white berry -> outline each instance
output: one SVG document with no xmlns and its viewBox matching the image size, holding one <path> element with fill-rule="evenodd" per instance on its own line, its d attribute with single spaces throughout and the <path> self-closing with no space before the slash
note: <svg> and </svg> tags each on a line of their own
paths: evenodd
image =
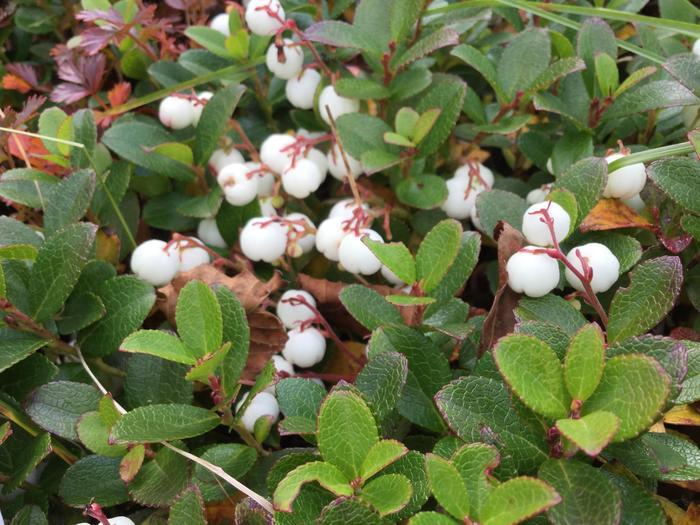
<svg viewBox="0 0 700 525">
<path fill-rule="evenodd" d="M 315 246 L 315 226 L 312 222 L 309 217 L 301 213 L 296 212 L 286 215 L 285 219 L 296 222 L 289 224 L 290 231 L 293 231 L 301 237 L 297 237 L 295 243 L 298 248 L 298 252 L 290 255 L 295 256 L 300 256 L 310 252 Z M 312 233 L 308 233 L 310 229 Z"/>
<path fill-rule="evenodd" d="M 258 197 L 259 183 L 260 178 L 255 174 L 249 175 L 254 168 L 247 164 L 231 164 L 225 167 L 218 173 L 217 180 L 224 193 L 226 200 L 234 206 L 243 206 L 248 204 Z"/>
<path fill-rule="evenodd" d="M 441 206 L 441 208 L 449 217 L 461 220 L 469 217 L 475 205 L 476 197 L 487 188 L 474 178 L 470 189 L 469 184 L 469 179 L 461 176 L 454 176 L 446 181 L 448 196 Z"/>
<path fill-rule="evenodd" d="M 463 177 L 469 179 L 473 168 L 479 174 L 473 176 L 473 179 L 479 183 L 479 185 L 485 186 L 490 189 L 493 185 L 495 180 L 492 170 L 480 163 L 468 163 L 456 169 L 453 175 L 455 177 Z"/>
<path fill-rule="evenodd" d="M 646 205 L 639 193 L 629 198 L 622 199 L 621 198 L 622 202 L 640 214 L 645 209 Z"/>
<path fill-rule="evenodd" d="M 227 244 L 219 230 L 215 219 L 210 218 L 201 220 L 197 229 L 197 236 L 206 244 L 218 248 L 226 248 Z"/>
<path fill-rule="evenodd" d="M 603 196 L 609 198 L 621 198 L 625 199 L 630 198 L 641 192 L 646 183 L 646 171 L 643 163 L 635 163 L 616 170 L 608 174 L 607 184 L 604 191 Z M 606 157 L 607 164 L 626 156 L 620 153 L 614 153 Z"/>
<path fill-rule="evenodd" d="M 123 516 L 116 516 L 118 517 L 109 518 L 108 521 L 110 525 L 135 525 L 134 521 L 127 517 Z"/>
<path fill-rule="evenodd" d="M 300 45 L 296 44 L 291 39 L 284 39 L 283 44 L 280 48 L 273 42 L 268 48 L 266 55 L 266 64 L 269 70 L 277 77 L 286 80 L 296 77 L 301 71 L 304 59 L 304 55 Z"/>
<path fill-rule="evenodd" d="M 546 184 L 532 190 L 527 194 L 526 199 L 527 204 L 531 205 L 543 202 L 545 201 L 547 196 L 551 190 L 551 184 Z"/>
<path fill-rule="evenodd" d="M 261 161 L 276 173 L 282 173 L 289 165 L 291 161 L 290 155 L 282 150 L 295 143 L 295 138 L 289 135 L 283 134 L 272 134 L 267 137 L 261 146 L 260 153 Z"/>
<path fill-rule="evenodd" d="M 169 128 L 177 130 L 185 128 L 193 124 L 194 118 L 194 110 L 190 101 L 186 98 L 174 96 L 168 96 L 161 101 L 159 108 L 159 118 L 162 124 Z"/>
<path fill-rule="evenodd" d="M 258 187 L 258 197 L 269 197 L 273 195 L 276 179 L 273 173 L 268 171 L 258 171 L 257 176 L 259 180 Z M 256 171 L 260 169 L 260 164 L 254 163 L 247 163 Z"/>
<path fill-rule="evenodd" d="M 343 181 L 347 179 L 348 170 L 346 166 L 339 147 L 337 144 L 334 144 L 327 154 L 327 158 L 328 168 L 332 176 L 338 180 Z M 349 155 L 345 151 L 351 176 L 356 180 L 363 172 L 362 163 Z"/>
<path fill-rule="evenodd" d="M 339 96 L 332 85 L 324 87 L 319 96 L 318 105 L 319 114 L 324 121 L 330 125 L 330 121 L 326 107 L 329 110 L 335 121 L 342 115 L 350 113 L 358 112 L 360 105 L 358 100 Z"/>
<path fill-rule="evenodd" d="M 193 109 L 193 120 L 192 125 L 197 126 L 200 120 L 204 107 L 209 100 L 213 97 L 213 93 L 208 91 L 204 91 L 197 94 L 196 100 L 190 101 Z"/>
<path fill-rule="evenodd" d="M 305 110 L 312 109 L 316 90 L 321 80 L 321 76 L 315 69 L 304 69 L 301 73 L 289 79 L 286 84 L 285 89 L 285 94 L 291 105 L 297 108 Z"/>
<path fill-rule="evenodd" d="M 305 158 L 315 163 L 318 169 L 321 176 L 321 184 L 326 178 L 329 166 L 328 161 L 325 154 L 316 148 L 310 148 L 306 153 Z"/>
<path fill-rule="evenodd" d="M 316 302 L 313 296 L 307 292 L 302 290 L 291 289 L 286 291 L 280 298 L 277 304 L 276 313 L 286 328 L 291 329 L 298 327 L 304 322 L 312 320 L 316 317 L 314 312 L 304 304 L 298 304 L 290 300 L 299 296 L 303 297 L 304 300 L 314 307 L 316 307 Z"/>
<path fill-rule="evenodd" d="M 559 266 L 556 260 L 543 252 L 543 249 L 535 246 L 528 246 L 523 248 L 510 257 L 506 266 L 508 277 L 508 283 L 511 289 L 518 293 L 523 293 L 530 297 L 541 297 L 552 291 L 559 284 Z"/>
<path fill-rule="evenodd" d="M 370 229 L 362 229 L 358 234 L 352 232 L 344 237 L 341 242 L 338 251 L 340 263 L 349 273 L 369 275 L 376 273 L 381 268 L 382 264 L 374 254 L 364 243 L 362 239 L 366 236 L 375 241 L 383 242 L 382 237 L 376 232 Z"/>
<path fill-rule="evenodd" d="M 291 363 L 296 366 L 303 368 L 308 368 L 318 363 L 324 358 L 326 349 L 326 341 L 320 330 L 313 328 L 305 328 L 303 331 L 297 328 L 289 331 L 287 334 L 288 338 L 282 351 L 283 356 Z"/>
<path fill-rule="evenodd" d="M 259 199 L 260 208 L 262 217 L 272 217 L 277 215 L 277 211 L 275 207 L 275 202 L 274 204 L 275 198 L 273 197 L 266 197 Z"/>
<path fill-rule="evenodd" d="M 553 162 L 551 157 L 547 159 L 546 166 L 545 166 L 548 173 L 553 174 L 554 174 Z"/>
<path fill-rule="evenodd" d="M 289 376 L 295 376 L 295 371 L 293 365 L 286 359 L 282 356 L 278 355 L 273 355 L 271 358 L 277 372 L 280 373 L 280 372 L 285 373 Z"/>
<path fill-rule="evenodd" d="M 246 7 L 245 16 L 246 24 L 253 33 L 260 36 L 272 36 L 281 28 L 282 24 L 280 21 L 285 19 L 285 12 L 278 0 L 251 0 Z M 266 9 L 269 9 L 272 13 L 276 13 L 276 17 L 270 15 Z"/>
<path fill-rule="evenodd" d="M 272 262 L 278 259 L 284 255 L 287 243 L 287 227 L 272 219 L 265 217 L 260 217 L 249 220 L 242 230 L 239 239 L 241 250 L 246 257 L 253 261 L 259 261 Z"/>
<path fill-rule="evenodd" d="M 699 39 L 695 41 L 692 48 L 692 51 L 695 55 L 700 56 L 700 39 Z"/>
<path fill-rule="evenodd" d="M 179 271 L 184 272 L 188 271 L 200 265 L 210 263 L 211 259 L 207 251 L 200 247 L 192 245 L 195 244 L 204 245 L 199 239 L 191 237 L 187 239 L 170 243 L 168 250 L 171 255 L 179 260 Z"/>
<path fill-rule="evenodd" d="M 323 137 L 327 133 L 319 131 L 310 131 L 304 128 L 299 128 L 296 132 L 297 137 L 302 137 L 307 139 L 311 139 L 311 140 Z"/>
<path fill-rule="evenodd" d="M 210 28 L 223 34 L 226 36 L 230 36 L 229 17 L 228 13 L 220 13 L 212 18 L 209 24 L 209 28 Z"/>
<path fill-rule="evenodd" d="M 254 431 L 255 422 L 262 417 L 269 417 L 273 423 L 277 421 L 280 412 L 278 403 L 274 395 L 267 392 L 259 392 L 252 400 L 243 414 L 240 420 L 244 427 L 250 432 Z M 236 407 L 238 411 L 249 394 L 246 393 L 239 402 Z"/>
<path fill-rule="evenodd" d="M 337 202 L 331 209 L 328 218 L 336 218 L 349 219 L 353 217 L 355 211 L 358 207 L 353 199 L 345 199 Z M 364 212 L 368 212 L 369 208 L 364 202 L 361 206 Z"/>
<path fill-rule="evenodd" d="M 347 219 L 343 217 L 331 217 L 321 222 L 317 230 L 316 237 L 316 249 L 320 252 L 328 259 L 332 261 L 339 261 L 339 250 L 340 244 L 343 239 L 348 233 L 343 224 Z"/>
<path fill-rule="evenodd" d="M 581 273 L 583 273 L 583 264 L 580 258 L 583 258 L 592 271 L 591 288 L 595 293 L 604 292 L 608 290 L 617 280 L 619 276 L 620 265 L 619 261 L 609 248 L 602 244 L 598 243 L 589 243 L 574 248 L 567 254 L 567 258 L 572 265 Z M 574 288 L 580 291 L 584 290 L 583 284 L 580 280 L 568 267 L 565 271 L 565 276 L 568 283 Z"/>
<path fill-rule="evenodd" d="M 208 162 L 210 169 L 215 173 L 217 173 L 227 165 L 239 163 L 240 164 L 244 163 L 245 159 L 239 151 L 233 148 L 227 151 L 220 149 L 215 150 Z"/>
<path fill-rule="evenodd" d="M 308 159 L 300 158 L 294 164 L 289 166 L 282 174 L 282 185 L 286 193 L 301 199 L 305 198 L 318 189 L 322 181 L 322 176 L 316 164 L 312 161 Z"/>
<path fill-rule="evenodd" d="M 537 212 L 546 209 L 553 222 L 553 228 L 555 237 L 558 242 L 562 241 L 568 234 L 571 223 L 571 219 L 568 213 L 556 202 L 548 201 L 546 202 L 534 204 L 527 209 L 523 215 L 522 232 L 529 243 L 538 246 L 549 246 L 553 245 L 552 237 L 548 226 L 543 222 L 544 218 L 543 214 Z"/>
<path fill-rule="evenodd" d="M 162 286 L 168 283 L 177 275 L 180 266 L 178 258 L 172 255 L 167 250 L 167 243 L 163 241 L 152 239 L 144 242 L 137 247 L 132 254 L 130 262 L 131 269 L 133 273 L 143 280 L 154 286 Z"/>
</svg>

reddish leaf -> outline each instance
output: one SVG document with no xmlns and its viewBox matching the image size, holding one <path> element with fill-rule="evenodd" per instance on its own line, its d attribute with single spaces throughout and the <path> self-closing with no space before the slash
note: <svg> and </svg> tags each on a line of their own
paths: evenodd
<svg viewBox="0 0 700 525">
<path fill-rule="evenodd" d="M 66 82 L 58 84 L 51 94 L 51 101 L 69 104 L 75 103 L 83 98 L 97 94 L 101 88 L 106 66 L 106 57 L 100 54 L 93 56 L 77 56 L 73 54 L 69 54 L 59 50 L 54 54 L 58 67 L 58 77 Z"/>
<path fill-rule="evenodd" d="M 11 74 L 5 74 L 2 79 L 2 85 L 3 89 L 10 90 L 14 90 L 24 94 L 28 93 L 31 89 L 31 85 L 21 78 L 15 75 Z"/>
<path fill-rule="evenodd" d="M 653 225 L 643 217 L 619 200 L 615 199 L 601 199 L 584 220 L 580 226 L 580 230 L 583 232 L 620 229 L 625 228 L 642 228 L 653 230 Z"/>
</svg>

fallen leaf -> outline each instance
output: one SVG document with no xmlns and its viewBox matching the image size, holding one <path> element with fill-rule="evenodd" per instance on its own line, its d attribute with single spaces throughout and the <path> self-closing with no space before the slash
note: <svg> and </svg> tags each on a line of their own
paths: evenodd
<svg viewBox="0 0 700 525">
<path fill-rule="evenodd" d="M 331 358 L 325 366 L 324 373 L 336 375 L 340 376 L 353 377 L 359 372 L 358 368 L 343 352 L 336 348 Z M 354 356 L 361 358 L 365 355 L 365 344 L 355 341 L 344 341 L 345 345 Z"/>
<path fill-rule="evenodd" d="M 14 134 L 9 142 L 9 152 L 15 157 L 24 160 L 24 153 L 27 156 L 32 168 L 54 174 L 62 175 L 68 172 L 69 170 L 42 157 L 50 155 L 40 138 Z"/>
<path fill-rule="evenodd" d="M 276 316 L 269 312 L 262 310 L 250 313 L 247 317 L 250 330 L 250 346 L 248 359 L 243 374 L 243 380 L 254 380 L 258 374 L 274 354 L 280 352 L 283 348 L 287 339 L 286 332 L 280 320 Z"/>
<path fill-rule="evenodd" d="M 680 406 L 675 406 L 664 415 L 663 421 L 668 424 L 690 426 L 700 426 L 700 414 L 689 405 L 678 405 Z"/>
<path fill-rule="evenodd" d="M 484 321 L 479 352 L 479 357 L 490 349 L 500 337 L 513 332 L 516 321 L 514 311 L 521 295 L 513 291 L 507 284 L 508 276 L 506 270 L 507 260 L 524 245 L 524 238 L 522 234 L 507 223 L 500 221 L 497 225 L 494 232 L 498 250 L 499 285 L 491 308 Z"/>
<path fill-rule="evenodd" d="M 626 228 L 642 228 L 654 230 L 654 226 L 647 220 L 621 201 L 616 199 L 601 199 L 595 207 L 590 212 L 583 221 L 579 227 L 582 232 L 610 230 Z"/>
<path fill-rule="evenodd" d="M 31 86 L 27 82 L 21 78 L 15 75 L 11 74 L 6 74 L 2 79 L 2 87 L 7 90 L 14 90 L 24 94 L 28 93 L 31 89 Z"/>
</svg>

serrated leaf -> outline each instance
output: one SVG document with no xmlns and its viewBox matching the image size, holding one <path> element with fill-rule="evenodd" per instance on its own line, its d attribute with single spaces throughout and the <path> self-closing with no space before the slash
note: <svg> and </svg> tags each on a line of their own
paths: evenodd
<svg viewBox="0 0 700 525">
<path fill-rule="evenodd" d="M 6 328 L 0 328 L 0 371 L 6 370 L 16 363 L 24 359 L 47 344 L 46 340 L 38 336 L 31 334 L 20 332 Z"/>
<path fill-rule="evenodd" d="M 83 218 L 89 207 L 95 189 L 96 181 L 95 173 L 91 170 L 80 170 L 65 178 L 58 184 L 54 186 L 45 201 L 44 212 L 44 226 L 46 233 L 50 234 Z"/>
<path fill-rule="evenodd" d="M 70 334 L 78 331 L 97 321 L 105 315 L 106 311 L 105 307 L 101 299 L 95 293 L 86 293 L 76 294 L 73 292 L 65 304 L 59 319 L 56 320 L 59 333 L 64 334 Z"/>
<path fill-rule="evenodd" d="M 360 468 L 360 479 L 364 481 L 370 478 L 399 459 L 407 454 L 408 450 L 404 444 L 395 440 L 386 439 L 379 441 L 372 446 L 365 457 Z"/>
<path fill-rule="evenodd" d="M 317 437 L 318 447 L 325 461 L 332 463 L 349 479 L 354 479 L 359 476 L 362 464 L 369 451 L 378 441 L 378 432 L 375 420 L 368 406 L 358 395 L 348 391 L 334 391 L 329 395 L 321 406 L 318 421 L 318 428 Z"/>
<path fill-rule="evenodd" d="M 575 460 L 558 460 L 550 459 L 542 465 L 539 471 L 539 476 L 554 487 L 561 497 L 561 502 L 547 512 L 547 516 L 554 525 L 572 525 L 578 523 L 584 523 L 594 525 L 612 525 L 619 523 L 621 506 L 619 493 L 612 483 L 597 469 Z"/>
<path fill-rule="evenodd" d="M 458 525 L 459 523 L 452 518 L 444 514 L 439 513 L 435 511 L 424 511 L 416 514 L 408 521 L 408 525 Z"/>
<path fill-rule="evenodd" d="M 201 456 L 202 459 L 220 467 L 229 475 L 237 479 L 243 478 L 255 464 L 258 458 L 255 449 L 238 443 L 221 443 L 208 447 Z M 232 487 L 222 487 L 219 478 L 199 464 L 195 464 L 192 480 L 196 482 L 203 493 L 205 500 L 211 500 L 218 501 L 235 492 Z"/>
<path fill-rule="evenodd" d="M 34 208 L 44 208 L 45 197 L 49 195 L 52 188 L 59 183 L 59 179 L 35 169 L 27 168 L 18 168 L 5 171 L 0 177 L 0 196 L 13 202 Z"/>
<path fill-rule="evenodd" d="M 32 317 L 39 321 L 46 320 L 57 312 L 61 307 L 75 285 L 82 269 L 87 262 L 95 238 L 96 226 L 88 223 L 72 224 L 57 232 L 45 241 L 38 253 L 37 258 L 32 268 L 29 284 L 29 296 L 31 304 Z"/>
<path fill-rule="evenodd" d="M 168 525 L 207 525 L 207 520 L 205 514 L 204 502 L 200 491 L 195 487 L 187 489 L 182 495 L 181 494 L 171 507 L 168 516 Z"/>
<path fill-rule="evenodd" d="M 416 254 L 416 277 L 423 291 L 429 293 L 437 287 L 454 262 L 461 246 L 462 227 L 456 220 L 448 219 L 439 223 L 429 231 L 421 243 Z"/>
<path fill-rule="evenodd" d="M 192 384 L 184 379 L 187 366 L 144 354 L 135 354 L 128 359 L 126 367 L 126 377 L 124 388 L 128 407 L 133 408 L 147 405 L 169 403 L 177 403 L 186 404 L 192 401 Z"/>
<path fill-rule="evenodd" d="M 209 51 L 224 58 L 228 58 L 231 56 L 226 48 L 225 41 L 226 37 L 223 33 L 205 26 L 190 26 L 185 31 L 185 35 L 196 42 Z"/>
<path fill-rule="evenodd" d="M 438 300 L 445 300 L 451 297 L 461 289 L 465 284 L 478 262 L 481 244 L 481 236 L 475 232 L 464 232 L 461 236 L 460 247 L 456 257 L 453 263 L 438 285 L 430 294 Z"/>
<path fill-rule="evenodd" d="M 630 285 L 625 288 L 620 288 L 616 291 L 609 308 L 609 323 L 607 329 L 608 340 L 610 344 L 620 341 L 626 338 L 641 334 L 656 325 L 671 310 L 679 294 L 683 278 L 683 269 L 679 257 L 664 256 L 648 260 L 638 265 L 630 275 Z"/>
<path fill-rule="evenodd" d="M 121 445 L 110 445 L 108 441 L 111 425 L 106 423 L 98 411 L 92 411 L 82 415 L 78 422 L 77 429 L 77 433 L 80 440 L 86 447 L 96 454 L 108 457 L 122 457 L 127 451 L 126 447 Z"/>
<path fill-rule="evenodd" d="M 564 363 L 564 378 L 570 397 L 575 400 L 585 401 L 597 388 L 603 373 L 605 357 L 605 344 L 601 328 L 596 324 L 589 324 L 580 329 L 572 338 L 567 351 Z"/>
<path fill-rule="evenodd" d="M 438 108 L 429 109 L 422 114 L 416 123 L 410 136 L 415 143 L 421 143 L 435 125 L 442 111 L 442 110 Z"/>
<path fill-rule="evenodd" d="M 528 207 L 526 201 L 518 195 L 507 191 L 496 189 L 482 191 L 477 195 L 475 203 L 478 218 L 482 226 L 484 232 L 492 238 L 495 227 L 499 221 L 504 221 L 519 230 L 522 226 L 522 219 L 524 214 Z"/>
<path fill-rule="evenodd" d="M 583 407 L 582 414 L 586 415 L 601 410 L 613 413 L 620 419 L 620 427 L 613 441 L 618 442 L 634 437 L 654 422 L 659 415 L 669 395 L 670 378 L 654 359 L 640 354 L 615 356 L 607 361 L 599 386 Z M 639 385 L 644 385 L 644 390 L 640 391 Z"/>
<path fill-rule="evenodd" d="M 402 390 L 407 380 L 408 368 L 408 363 L 405 357 L 397 352 L 385 352 L 372 356 L 357 376 L 355 383 L 356 387 L 360 390 L 367 400 L 377 420 L 381 422 L 391 414 L 400 398 Z"/>
<path fill-rule="evenodd" d="M 305 483 L 317 482 L 323 487 L 338 496 L 351 496 L 353 491 L 348 479 L 343 472 L 332 464 L 326 462 L 316 461 L 303 464 L 293 470 L 278 484 L 273 497 L 274 504 L 277 509 L 284 512 L 291 512 L 293 502 Z"/>
<path fill-rule="evenodd" d="M 659 80 L 649 82 L 631 91 L 627 91 L 618 97 L 615 101 L 603 114 L 603 120 L 607 121 L 653 110 L 679 106 L 695 105 L 700 104 L 700 100 L 693 93 L 680 83 L 672 80 Z"/>
<path fill-rule="evenodd" d="M 622 507 L 620 523 L 624 525 L 632 525 L 638 523 L 643 523 L 647 525 L 666 525 L 667 520 L 659 501 L 654 498 L 641 484 L 624 476 L 605 470 L 600 470 L 616 487 L 620 494 Z"/>
<path fill-rule="evenodd" d="M 448 192 L 446 184 L 444 179 L 435 175 L 416 175 L 402 179 L 397 185 L 395 189 L 397 198 L 403 203 L 416 208 L 423 209 L 432 209 L 437 207 L 447 198 Z"/>
<path fill-rule="evenodd" d="M 340 78 L 335 85 L 335 90 L 337 94 L 344 97 L 362 100 L 367 100 L 371 99 L 380 100 L 390 97 L 390 93 L 389 89 L 383 85 L 373 80 L 364 78 Z"/>
<path fill-rule="evenodd" d="M 426 95 L 421 98 L 416 107 L 417 111 L 422 114 L 431 109 L 439 109 L 441 112 L 428 134 L 421 140 L 418 148 L 422 157 L 435 153 L 438 149 L 449 137 L 455 125 L 461 111 L 466 93 L 466 84 L 459 77 L 445 74 L 435 74 L 430 88 Z"/>
<path fill-rule="evenodd" d="M 326 395 L 326 391 L 324 387 L 310 380 L 301 378 L 287 378 L 280 380 L 275 387 L 275 391 L 279 404 L 281 412 L 287 417 L 302 417 L 310 419 L 315 422 L 317 416 L 322 402 Z"/>
<path fill-rule="evenodd" d="M 532 83 L 548 66 L 551 54 L 550 40 L 546 31 L 535 28 L 521 32 L 511 39 L 500 59 L 497 69 L 497 81 L 503 90 L 506 100 L 512 100 L 518 91 L 525 91 Z"/>
<path fill-rule="evenodd" d="M 420 117 L 420 114 L 410 107 L 403 107 L 396 113 L 394 126 L 397 133 L 406 137 L 412 137 L 414 128 Z"/>
<path fill-rule="evenodd" d="M 403 306 L 426 305 L 432 304 L 436 302 L 436 299 L 432 297 L 419 296 L 401 295 L 392 295 L 386 295 L 386 300 L 390 303 L 397 306 Z"/>
<path fill-rule="evenodd" d="M 193 151 L 196 164 L 202 166 L 206 164 L 217 146 L 218 140 L 226 131 L 229 120 L 245 90 L 241 84 L 234 84 L 216 92 L 212 98 L 208 100 L 202 111 L 200 119 L 196 129 Z"/>
<path fill-rule="evenodd" d="M 355 27 L 348 23 L 332 20 L 325 20 L 320 22 L 313 24 L 306 29 L 304 33 L 304 38 L 316 42 L 341 48 L 353 48 L 362 49 L 371 47 L 370 43 L 363 36 Z"/>
<path fill-rule="evenodd" d="M 78 440 L 76 428 L 79 419 L 84 413 L 96 410 L 101 396 L 97 390 L 91 386 L 86 384 L 66 381 L 56 381 L 41 386 L 34 391 L 27 401 L 25 410 L 35 423 L 46 430 L 61 437 L 72 440 Z"/>
<path fill-rule="evenodd" d="M 551 64 L 535 78 L 525 91 L 526 95 L 531 95 L 537 92 L 545 90 L 562 77 L 574 72 L 582 70 L 585 68 L 584 62 L 577 58 L 573 57 L 565 57 Z"/>
<path fill-rule="evenodd" d="M 403 324 L 403 319 L 399 311 L 374 290 L 360 285 L 348 285 L 340 293 L 340 299 L 343 305 L 354 318 L 369 330 L 373 330 L 381 326 L 396 324 Z"/>
<path fill-rule="evenodd" d="M 517 477 L 509 480 L 497 486 L 491 493 L 482 509 L 481 518 L 482 525 L 511 525 L 519 523 L 557 505 L 561 500 L 559 494 L 548 484 L 538 479 L 526 477 Z"/>
<path fill-rule="evenodd" d="M 58 493 L 65 504 L 75 507 L 82 507 L 90 503 L 94 502 L 106 507 L 122 503 L 129 500 L 125 484 L 119 477 L 119 459 L 92 455 L 81 459 L 70 467 L 64 475 L 59 486 Z"/>
<path fill-rule="evenodd" d="M 371 240 L 368 236 L 364 236 L 363 241 L 384 265 L 390 269 L 399 279 L 408 284 L 415 282 L 416 278 L 416 273 L 415 262 L 413 256 L 406 246 L 401 242 L 382 243 Z"/>
<path fill-rule="evenodd" d="M 176 310 L 176 321 L 179 334 L 183 342 L 194 355 L 201 357 L 214 352 L 221 346 L 222 341 L 223 325 L 221 309 L 215 295 L 204 282 L 194 280 L 187 283 L 179 292 Z"/>
<path fill-rule="evenodd" d="M 647 169 L 647 173 L 650 179 L 672 200 L 695 214 L 700 214 L 700 164 L 697 160 L 686 157 L 671 157 L 653 162 Z"/>
<path fill-rule="evenodd" d="M 461 44 L 453 49 L 450 54 L 457 57 L 480 73 L 492 88 L 500 101 L 504 101 L 507 97 L 501 88 L 497 79 L 496 67 L 491 62 L 481 51 L 467 44 Z"/>
<path fill-rule="evenodd" d="M 129 449 L 127 453 L 121 458 L 119 469 L 120 478 L 126 483 L 130 483 L 138 473 L 143 463 L 145 455 L 145 445 L 136 445 Z"/>
<path fill-rule="evenodd" d="M 19 510 L 14 516 L 10 525 L 48 525 L 48 521 L 44 513 L 38 505 L 26 505 Z"/>
<path fill-rule="evenodd" d="M 216 414 L 209 410 L 189 405 L 161 404 L 139 407 L 126 413 L 120 419 L 112 428 L 111 439 L 117 443 L 146 443 L 191 438 L 205 433 L 219 425 L 220 419 Z"/>
<path fill-rule="evenodd" d="M 612 96 L 619 84 L 619 74 L 617 64 L 614 58 L 605 53 L 600 53 L 595 56 L 595 70 L 598 86 L 601 92 L 604 97 Z"/>
<path fill-rule="evenodd" d="M 183 492 L 190 480 L 189 460 L 185 458 L 168 448 L 163 447 L 156 453 L 155 458 L 145 464 L 134 479 L 129 485 L 129 493 L 133 501 L 148 506 L 169 506 Z"/>
<path fill-rule="evenodd" d="M 404 52 L 393 59 L 390 65 L 396 70 L 403 69 L 412 63 L 441 48 L 455 45 L 459 43 L 459 34 L 453 27 L 445 26 L 431 33 L 416 42 Z"/>
<path fill-rule="evenodd" d="M 320 516 L 317 520 L 317 525 L 390 525 L 393 521 L 383 518 L 368 505 L 354 498 L 342 497 L 327 504 L 322 510 Z M 317 512 L 312 516 L 314 517 L 319 514 Z"/>
<path fill-rule="evenodd" d="M 431 490 L 437 501 L 446 511 L 459 520 L 465 520 L 469 515 L 469 496 L 463 480 L 456 468 L 448 461 L 434 454 L 426 454 L 426 469 L 431 486 Z"/>
<path fill-rule="evenodd" d="M 570 303 L 561 297 L 552 294 L 539 298 L 531 298 L 525 297 L 521 298 L 515 311 L 517 319 L 521 322 L 527 320 L 548 322 L 559 327 L 567 334 L 572 335 L 587 323 L 585 317 Z"/>
<path fill-rule="evenodd" d="M 445 386 L 435 397 L 435 401 L 446 422 L 459 437 L 468 442 L 481 441 L 489 438 L 502 454 L 502 463 L 520 471 L 529 472 L 534 471 L 548 455 L 548 449 L 542 433 L 534 431 L 525 424 L 513 409 L 508 392 L 502 382 L 482 377 L 473 376 L 458 379 Z"/>
<path fill-rule="evenodd" d="M 107 313 L 96 322 L 78 333 L 78 343 L 86 356 L 95 357 L 107 355 L 117 350 L 121 342 L 130 334 L 139 328 L 149 312 L 155 301 L 155 294 L 152 286 L 145 282 L 133 276 L 117 276 L 109 279 L 100 284 L 95 291 L 97 296 L 101 299 Z"/>
<path fill-rule="evenodd" d="M 198 381 L 208 383 L 210 378 L 215 377 L 217 370 L 224 360 L 231 348 L 231 342 L 226 342 L 217 350 L 208 354 L 197 360 L 197 363 L 189 369 L 185 377 L 188 381 Z"/>
<path fill-rule="evenodd" d="M 490 472 L 498 466 L 500 459 L 497 449 L 493 446 L 482 443 L 470 443 L 459 448 L 452 456 L 451 460 L 464 481 L 469 497 L 471 515 L 478 519 L 481 514 L 481 510 L 493 487 L 490 478 Z"/>
<path fill-rule="evenodd" d="M 50 434 L 43 432 L 33 436 L 16 426 L 8 437 L 3 437 L 2 450 L 8 461 L 3 466 L 3 473 L 8 476 L 3 483 L 2 494 L 6 495 L 11 494 L 22 485 L 42 461 L 52 451 Z"/>
<path fill-rule="evenodd" d="M 407 477 L 400 474 L 388 474 L 377 477 L 373 479 L 363 486 L 360 495 L 360 499 L 370 504 L 382 516 L 394 513 L 404 508 L 409 501 L 412 495 L 412 487 L 410 482 Z"/>
<path fill-rule="evenodd" d="M 383 137 L 384 133 L 392 131 L 388 125 L 382 120 L 376 117 L 360 113 L 350 113 L 338 117 L 336 121 L 339 136 L 346 153 L 359 160 L 365 152 L 376 149 L 378 145 L 383 143 Z"/>
<path fill-rule="evenodd" d="M 402 147 L 414 147 L 414 143 L 410 140 L 402 135 L 392 132 L 384 132 L 383 139 L 385 143 Z"/>
<path fill-rule="evenodd" d="M 149 354 L 164 359 L 179 363 L 194 365 L 197 361 L 197 356 L 174 335 L 160 330 L 139 330 L 128 337 L 121 343 L 120 350 L 126 352 Z"/>
<path fill-rule="evenodd" d="M 619 428 L 619 418 L 610 412 L 598 411 L 589 414 L 578 419 L 561 419 L 556 422 L 556 427 L 566 438 L 570 440 L 579 448 L 590 456 L 595 457 L 609 444 Z"/>
<path fill-rule="evenodd" d="M 561 364 L 555 353 L 547 344 L 532 336 L 518 335 L 509 335 L 499 340 L 494 350 L 494 357 L 499 370 L 512 389 L 525 404 L 536 412 L 550 418 L 562 418 L 568 415 L 570 403 L 569 397 L 565 387 Z"/>
<path fill-rule="evenodd" d="M 401 157 L 398 154 L 377 148 L 366 151 L 361 155 L 360 159 L 363 167 L 363 171 L 369 175 L 380 172 L 388 168 L 397 164 L 401 161 Z"/>
</svg>

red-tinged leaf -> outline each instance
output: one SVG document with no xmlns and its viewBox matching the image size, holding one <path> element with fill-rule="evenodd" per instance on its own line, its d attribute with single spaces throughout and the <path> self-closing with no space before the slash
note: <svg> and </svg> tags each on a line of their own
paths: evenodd
<svg viewBox="0 0 700 525">
<path fill-rule="evenodd" d="M 139 444 L 130 449 L 120 462 L 119 470 L 120 478 L 126 483 L 130 483 L 139 471 L 143 463 L 145 452 L 145 445 Z"/>
<path fill-rule="evenodd" d="M 55 102 L 70 104 L 74 103 L 86 97 L 98 93 L 101 88 L 106 68 L 106 59 L 104 55 L 100 54 L 93 56 L 78 56 L 74 53 L 64 52 L 58 45 L 59 49 L 54 48 L 54 54 L 58 67 L 58 77 L 65 82 L 58 85 L 51 93 L 51 99 Z"/>
<path fill-rule="evenodd" d="M 39 138 L 20 135 L 14 135 L 9 141 L 9 152 L 15 157 L 24 160 L 25 154 L 33 168 L 55 174 L 62 174 L 66 173 L 66 169 L 47 160 L 49 153 L 46 149 L 43 143 Z"/>
<path fill-rule="evenodd" d="M 8 73 L 29 85 L 31 89 L 38 91 L 46 92 L 50 91 L 49 86 L 40 83 L 39 78 L 39 74 L 37 68 L 28 64 L 16 63 L 14 64 L 7 64 L 5 67 Z"/>
<path fill-rule="evenodd" d="M 654 226 L 650 222 L 619 200 L 615 199 L 601 199 L 579 226 L 582 232 L 609 230 L 628 228 L 641 228 L 653 230 Z"/>
<path fill-rule="evenodd" d="M 131 94 L 131 84 L 128 82 L 120 82 L 116 84 L 108 91 L 107 96 L 109 102 L 112 107 L 118 106 L 126 102 L 129 98 Z"/>
<path fill-rule="evenodd" d="M 2 79 L 2 85 L 3 89 L 10 90 L 18 91 L 24 94 L 28 93 L 31 89 L 31 85 L 21 78 L 15 75 L 11 74 L 5 74 Z"/>
</svg>

